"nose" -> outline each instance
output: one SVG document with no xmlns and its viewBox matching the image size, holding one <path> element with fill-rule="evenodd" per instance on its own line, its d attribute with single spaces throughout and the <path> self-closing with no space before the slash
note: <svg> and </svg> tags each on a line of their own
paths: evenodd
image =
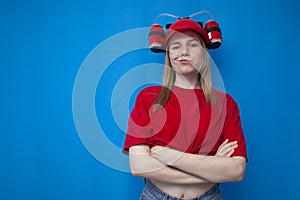
<svg viewBox="0 0 300 200">
<path fill-rule="evenodd" d="M 182 47 L 181 56 L 189 56 L 189 51 L 187 46 L 183 45 Z"/>
</svg>

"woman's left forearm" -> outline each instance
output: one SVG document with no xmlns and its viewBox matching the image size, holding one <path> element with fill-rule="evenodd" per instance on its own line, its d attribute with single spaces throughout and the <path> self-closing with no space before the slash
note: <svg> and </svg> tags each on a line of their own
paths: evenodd
<svg viewBox="0 0 300 200">
<path fill-rule="evenodd" d="M 230 182 L 241 181 L 244 175 L 246 167 L 246 163 L 245 158 L 241 157 L 231 157 L 209 156 L 204 156 L 192 154 L 185 153 L 170 165 L 179 169 L 195 175 L 203 178 L 209 181 L 217 183 L 226 182 Z"/>
<path fill-rule="evenodd" d="M 242 179 L 245 172 L 246 164 L 246 159 L 242 157 L 238 157 L 214 156 L 206 156 L 194 154 L 185 153 L 172 149 L 157 146 L 152 149 L 152 156 L 159 160 L 163 163 L 170 166 L 174 167 L 186 172 L 197 176 L 205 179 L 211 182 L 219 183 L 222 182 L 231 182 L 243 180 Z"/>
</svg>

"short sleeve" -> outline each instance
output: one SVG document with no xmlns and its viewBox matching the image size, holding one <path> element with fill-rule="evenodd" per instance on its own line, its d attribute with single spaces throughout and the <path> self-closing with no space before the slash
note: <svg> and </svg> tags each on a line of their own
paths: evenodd
<svg viewBox="0 0 300 200">
<path fill-rule="evenodd" d="M 135 104 L 130 114 L 130 116 L 128 120 L 128 127 L 126 135 L 125 142 L 124 140 L 123 152 L 127 154 L 130 147 L 135 145 L 144 144 L 149 145 L 150 143 L 149 138 L 151 134 L 151 130 L 148 125 L 150 124 L 149 110 L 152 104 L 152 102 L 147 101 L 147 97 L 143 91 L 142 91 L 137 95 L 136 99 Z"/>
<path fill-rule="evenodd" d="M 230 142 L 231 141 L 236 141 L 238 142 L 238 146 L 235 150 L 232 156 L 232 157 L 236 156 L 240 156 L 245 157 L 247 161 L 248 159 L 246 147 L 246 142 L 242 127 L 240 115 L 240 111 L 238 106 L 234 99 L 229 95 L 227 93 L 226 100 L 227 98 L 226 116 L 225 123 L 223 131 L 224 139 L 228 138 Z"/>
</svg>

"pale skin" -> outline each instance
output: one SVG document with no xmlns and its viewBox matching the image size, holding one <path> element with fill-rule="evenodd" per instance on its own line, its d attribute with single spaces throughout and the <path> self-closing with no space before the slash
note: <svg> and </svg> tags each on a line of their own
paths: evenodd
<svg viewBox="0 0 300 200">
<path fill-rule="evenodd" d="M 134 176 L 138 176 L 148 178 L 159 188 L 163 191 L 173 196 L 185 199 L 190 199 L 200 195 L 207 191 L 217 183 L 238 181 L 242 180 L 244 174 L 246 169 L 246 158 L 237 156 L 232 157 L 233 152 L 238 146 L 237 142 L 226 139 L 219 147 L 215 155 L 211 156 L 203 156 L 196 154 L 184 153 L 177 150 L 166 147 L 156 146 L 150 149 L 148 145 L 138 145 L 130 147 L 129 152 L 129 158 L 131 171 Z M 186 32 L 183 34 L 177 34 L 171 38 L 169 50 L 170 54 L 170 61 L 176 75 L 175 85 L 184 88 L 199 88 L 199 67 L 197 67 L 201 61 L 201 48 L 203 48 L 200 43 L 197 35 L 193 32 Z"/>
</svg>

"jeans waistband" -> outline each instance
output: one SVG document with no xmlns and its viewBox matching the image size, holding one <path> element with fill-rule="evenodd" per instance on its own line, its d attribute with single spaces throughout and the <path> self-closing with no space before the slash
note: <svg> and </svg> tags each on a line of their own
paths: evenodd
<svg viewBox="0 0 300 200">
<path fill-rule="evenodd" d="M 145 185 L 144 189 L 147 190 L 158 199 L 175 200 L 183 200 L 180 198 L 171 196 L 168 194 L 164 192 L 154 185 L 149 179 L 145 179 Z M 220 196 L 218 184 L 217 184 L 213 186 L 213 187 L 203 194 L 202 194 L 199 196 L 192 199 L 190 200 L 200 200 L 211 199 L 215 199 L 209 197 Z"/>
</svg>

